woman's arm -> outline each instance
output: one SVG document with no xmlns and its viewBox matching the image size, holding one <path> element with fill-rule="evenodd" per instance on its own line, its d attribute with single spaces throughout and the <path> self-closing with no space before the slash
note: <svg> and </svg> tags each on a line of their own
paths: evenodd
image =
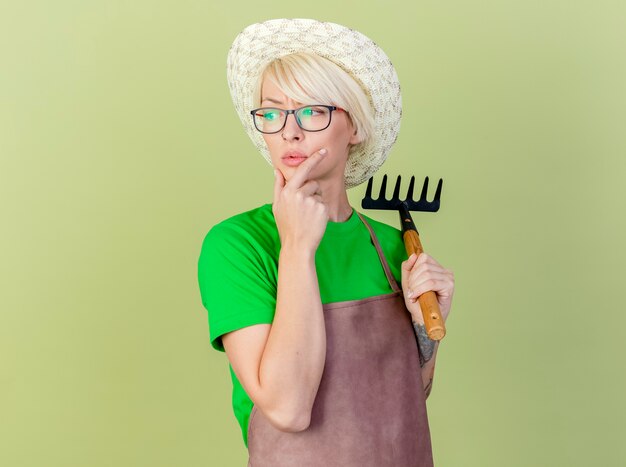
<svg viewBox="0 0 626 467">
<path fill-rule="evenodd" d="M 419 349 L 420 362 L 423 385 L 426 397 L 430 395 L 434 376 L 435 362 L 439 341 L 430 340 L 425 329 L 423 316 L 418 298 L 421 294 L 431 290 L 436 292 L 440 310 L 445 324 L 449 314 L 455 285 L 453 272 L 442 267 L 435 259 L 422 252 L 419 256 L 414 254 L 402 263 L 402 286 L 406 305 L 411 315 Z"/>
<path fill-rule="evenodd" d="M 324 319 L 314 261 L 314 252 L 284 246 L 281 250 L 279 261 L 278 286 L 276 311 L 272 325 L 258 325 L 231 332 L 223 336 L 222 341 L 229 360 L 243 387 L 256 405 L 276 427 L 284 431 L 301 431 L 308 427 L 312 408 L 323 371 L 326 353 L 326 340 Z"/>
<path fill-rule="evenodd" d="M 255 333 L 252 345 L 246 339 L 246 333 L 239 330 L 223 337 L 223 343 L 234 370 L 251 399 L 276 427 L 285 431 L 301 431 L 309 426 L 312 409 L 323 372 L 326 355 L 326 343 L 325 324 L 315 264 L 315 254 L 325 230 L 328 219 L 327 207 L 319 199 L 319 183 L 307 180 L 310 172 L 319 162 L 326 152 L 321 150 L 315 153 L 298 166 L 288 184 L 280 172 L 276 170 L 273 211 L 281 242 L 281 248 L 278 263 L 278 281 L 275 313 L 271 327 L 265 327 Z"/>
<path fill-rule="evenodd" d="M 276 314 L 259 369 L 259 383 L 265 392 L 264 401 L 275 413 L 275 418 L 288 428 L 296 430 L 305 430 L 308 426 L 313 405 L 322 376 L 326 354 L 326 338 L 324 317 L 315 267 L 315 251 L 299 250 L 296 246 L 286 245 L 281 250 L 279 265 L 278 291 Z"/>
<path fill-rule="evenodd" d="M 422 378 L 426 399 L 430 394 L 434 376 L 435 363 L 439 342 L 431 340 L 428 336 L 424 324 L 412 319 L 415 332 L 419 348 L 419 358 Z"/>
</svg>

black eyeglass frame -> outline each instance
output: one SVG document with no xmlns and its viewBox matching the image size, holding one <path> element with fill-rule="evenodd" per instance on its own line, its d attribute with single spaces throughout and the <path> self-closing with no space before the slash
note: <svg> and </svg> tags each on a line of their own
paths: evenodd
<svg viewBox="0 0 626 467">
<path fill-rule="evenodd" d="M 289 114 L 294 114 L 294 118 L 297 124 L 303 131 L 312 132 L 317 132 L 322 131 L 328 128 L 332 121 L 332 115 L 333 111 L 342 111 L 347 113 L 347 111 L 341 107 L 319 104 L 310 104 L 294 109 L 282 109 L 275 107 L 263 107 L 251 110 L 250 113 L 252 117 L 255 128 L 260 132 L 264 134 L 275 134 L 281 132 L 286 125 Z M 310 107 L 322 107 L 326 108 L 330 111 L 328 123 L 324 128 L 317 130 L 310 130 L 303 128 L 295 114 L 298 111 Z M 286 113 L 285 119 L 281 128 L 275 131 L 269 132 L 261 130 L 257 125 L 255 114 L 257 112 L 266 109 L 276 109 Z"/>
</svg>

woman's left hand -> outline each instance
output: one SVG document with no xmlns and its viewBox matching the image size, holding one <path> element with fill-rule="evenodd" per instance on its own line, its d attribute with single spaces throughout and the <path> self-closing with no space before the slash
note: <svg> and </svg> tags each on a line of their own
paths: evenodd
<svg viewBox="0 0 626 467">
<path fill-rule="evenodd" d="M 406 305 L 414 320 L 422 324 L 424 323 L 423 316 L 418 299 L 420 295 L 428 291 L 435 291 L 442 317 L 445 322 L 450 311 L 451 303 L 454 291 L 454 275 L 452 271 L 443 267 L 432 257 L 422 252 L 419 256 L 412 254 L 407 260 L 402 263 L 401 271 L 402 279 L 402 287 Z"/>
</svg>

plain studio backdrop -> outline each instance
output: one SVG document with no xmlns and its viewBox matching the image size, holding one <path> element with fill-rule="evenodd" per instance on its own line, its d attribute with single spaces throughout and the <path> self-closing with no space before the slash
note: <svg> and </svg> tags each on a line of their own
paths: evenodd
<svg viewBox="0 0 626 467">
<path fill-rule="evenodd" d="M 626 466 L 624 268 L 626 141 L 624 128 L 626 101 L 625 5 L 620 1 L 320 1 L 315 2 L 101 1 L 1 2 L 0 15 L 0 465 L 14 467 L 159 467 L 244 466 L 247 456 L 231 404 L 227 358 L 210 347 L 206 312 L 200 301 L 196 268 L 202 240 L 214 223 L 272 200 L 272 171 L 247 138 L 234 111 L 226 83 L 226 54 L 233 39 L 247 24 L 277 17 L 311 17 L 350 26 L 369 36 L 386 51 L 398 71 L 403 93 L 403 119 L 398 141 L 376 179 L 384 174 L 445 179 L 440 212 L 414 215 L 425 249 L 455 274 L 457 285 L 447 333 L 439 351 L 432 394 L 427 402 L 437 467 Z M 367 210 L 369 216 L 399 227 L 397 214 Z M 365 185 L 349 190 L 350 201 L 359 211 Z"/>
</svg>

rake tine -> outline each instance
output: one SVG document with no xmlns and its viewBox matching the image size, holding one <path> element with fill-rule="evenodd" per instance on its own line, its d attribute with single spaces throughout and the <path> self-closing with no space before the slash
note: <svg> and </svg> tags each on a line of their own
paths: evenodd
<svg viewBox="0 0 626 467">
<path fill-rule="evenodd" d="M 392 200 L 395 201 L 400 201 L 400 195 L 399 197 L 401 181 L 401 177 L 402 176 L 398 175 L 393 194 Z"/>
<path fill-rule="evenodd" d="M 385 197 L 387 180 L 387 176 L 386 173 L 383 177 L 382 183 L 378 200 L 386 200 L 386 195 Z"/>
<path fill-rule="evenodd" d="M 370 199 L 371 199 L 373 183 L 373 177 L 369 177 L 371 178 L 369 179 L 366 191 L 365 198 Z"/>
<path fill-rule="evenodd" d="M 440 178 L 437 186 L 435 196 L 434 201 L 439 201 L 442 189 L 442 184 L 443 180 L 444 179 Z"/>
<path fill-rule="evenodd" d="M 428 189 L 428 185 L 429 179 L 427 175 L 426 177 L 423 186 L 419 201 L 426 201 L 426 198 Z"/>
<path fill-rule="evenodd" d="M 410 182 L 407 194 L 405 201 L 411 202 L 412 200 L 413 202 L 413 195 L 415 179 L 415 176 L 412 176 Z"/>
</svg>

